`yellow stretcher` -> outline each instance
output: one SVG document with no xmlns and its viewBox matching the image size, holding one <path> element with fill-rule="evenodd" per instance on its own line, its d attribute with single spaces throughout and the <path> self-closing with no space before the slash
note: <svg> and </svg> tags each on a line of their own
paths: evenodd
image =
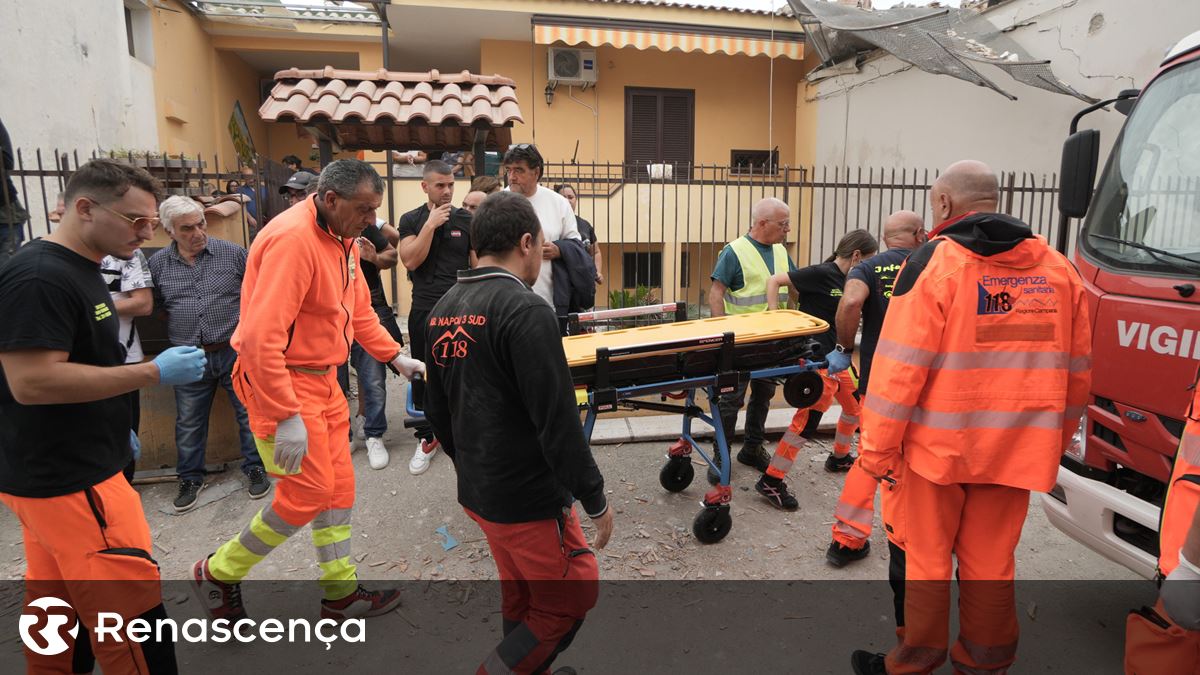
<svg viewBox="0 0 1200 675">
<path fill-rule="evenodd" d="M 581 406 L 586 408 L 585 432 L 590 440 L 597 414 L 622 409 L 643 409 L 683 414 L 681 439 L 670 448 L 668 460 L 660 473 L 660 482 L 667 491 L 678 492 L 686 488 L 695 476 L 690 456 L 694 449 L 720 477 L 715 487 L 704 496 L 704 507 L 693 522 L 693 534 L 705 544 L 722 540 L 731 528 L 729 473 L 730 460 L 717 404 L 721 395 L 731 394 L 740 383 L 753 379 L 787 379 L 785 393 L 794 405 L 819 398 L 822 379 L 813 371 L 826 365 L 812 336 L 828 330 L 828 323 L 798 311 L 780 310 L 688 321 L 683 303 L 572 314 L 568 323 L 571 334 L 562 341 Z M 674 312 L 677 322 L 595 333 L 577 334 L 585 323 Z M 718 466 L 691 437 L 691 420 L 698 419 L 714 427 L 715 450 L 721 457 Z M 695 391 L 703 388 L 709 397 L 710 415 L 695 403 Z M 686 400 L 683 404 L 665 403 L 666 396 Z"/>
</svg>

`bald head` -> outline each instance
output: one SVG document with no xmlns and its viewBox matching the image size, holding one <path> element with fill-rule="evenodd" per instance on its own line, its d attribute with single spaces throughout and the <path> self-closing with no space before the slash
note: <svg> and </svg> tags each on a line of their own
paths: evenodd
<svg viewBox="0 0 1200 675">
<path fill-rule="evenodd" d="M 785 242 L 787 234 L 790 230 L 790 209 L 787 204 L 776 198 L 768 197 L 756 202 L 752 208 L 752 224 L 750 230 L 750 236 L 761 244 L 772 245 Z"/>
<path fill-rule="evenodd" d="M 909 210 L 899 210 L 888 216 L 883 227 L 883 242 L 888 249 L 912 249 L 925 241 L 924 220 L 919 214 Z"/>
<path fill-rule="evenodd" d="M 930 192 L 930 197 L 935 226 L 973 211 L 984 212 L 995 212 L 999 199 L 999 184 L 995 173 L 984 163 L 974 160 L 962 160 L 952 164 L 935 180 Z"/>
</svg>

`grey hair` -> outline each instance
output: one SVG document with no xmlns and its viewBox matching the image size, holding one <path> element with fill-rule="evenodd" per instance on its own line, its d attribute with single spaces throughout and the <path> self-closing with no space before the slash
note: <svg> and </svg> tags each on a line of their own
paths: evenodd
<svg viewBox="0 0 1200 675">
<path fill-rule="evenodd" d="M 317 189 L 318 199 L 325 195 L 329 190 L 344 198 L 351 198 L 363 184 L 369 182 L 372 189 L 376 194 L 382 194 L 384 190 L 384 181 L 370 164 L 356 159 L 341 159 L 328 164 L 321 172 L 317 182 Z"/>
<path fill-rule="evenodd" d="M 752 226 L 763 220 L 767 220 L 769 215 L 778 210 L 789 211 L 788 205 L 781 200 L 771 197 L 766 197 L 754 204 L 752 208 Z"/>
<path fill-rule="evenodd" d="M 159 215 L 163 228 L 169 233 L 174 233 L 174 220 L 194 213 L 199 213 L 203 221 L 204 213 L 202 206 L 193 199 L 178 195 L 173 195 L 164 200 L 159 207 Z"/>
</svg>

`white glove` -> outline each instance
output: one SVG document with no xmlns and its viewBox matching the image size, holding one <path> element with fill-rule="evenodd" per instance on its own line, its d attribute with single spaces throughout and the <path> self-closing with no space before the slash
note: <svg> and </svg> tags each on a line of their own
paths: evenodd
<svg viewBox="0 0 1200 675">
<path fill-rule="evenodd" d="M 275 436 L 273 460 L 277 467 L 286 473 L 291 474 L 299 472 L 303 458 L 307 453 L 308 438 L 306 428 L 300 415 L 296 414 L 279 422 L 276 429 Z"/>
<path fill-rule="evenodd" d="M 399 354 L 396 358 L 391 361 L 391 365 L 397 369 L 407 379 L 412 380 L 416 374 L 424 375 L 426 371 L 425 363 L 409 357 L 403 354 Z"/>
<path fill-rule="evenodd" d="M 1197 567 L 1185 558 L 1181 551 L 1178 565 L 1164 581 L 1160 590 L 1160 598 L 1167 614 L 1172 621 L 1184 629 L 1192 631 L 1200 631 L 1200 572 Z"/>
</svg>

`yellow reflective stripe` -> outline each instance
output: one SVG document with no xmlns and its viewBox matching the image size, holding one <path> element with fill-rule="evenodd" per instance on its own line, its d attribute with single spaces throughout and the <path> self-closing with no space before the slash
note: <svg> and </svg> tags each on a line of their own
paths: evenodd
<svg viewBox="0 0 1200 675">
<path fill-rule="evenodd" d="M 264 521 L 264 512 L 266 508 L 257 512 L 246 528 L 247 531 L 251 532 L 260 539 L 268 546 L 275 547 L 283 543 L 295 529 L 287 533 L 278 532 Z"/>
<path fill-rule="evenodd" d="M 315 545 L 319 547 L 329 545 L 341 541 L 348 540 L 351 536 L 351 527 L 348 525 L 337 525 L 323 528 L 314 528 L 312 531 L 312 538 Z"/>
</svg>

